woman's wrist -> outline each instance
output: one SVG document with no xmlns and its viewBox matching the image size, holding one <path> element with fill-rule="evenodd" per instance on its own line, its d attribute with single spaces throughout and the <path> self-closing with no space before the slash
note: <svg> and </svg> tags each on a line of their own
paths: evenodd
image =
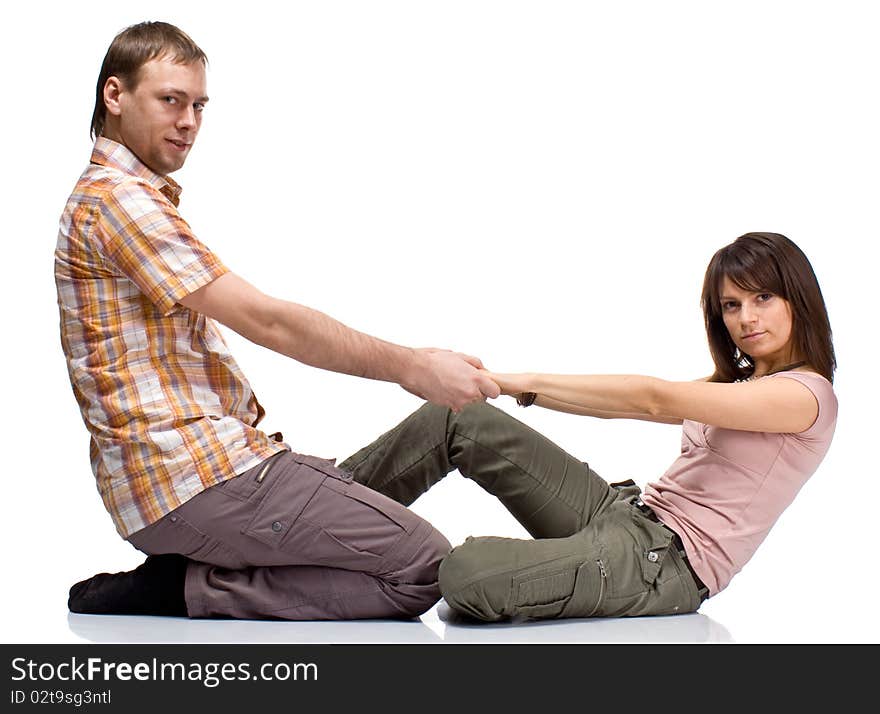
<svg viewBox="0 0 880 714">
<path fill-rule="evenodd" d="M 488 376 L 498 385 L 501 390 L 501 394 L 515 398 L 520 406 L 527 406 L 534 402 L 535 398 L 535 394 L 538 390 L 534 387 L 535 377 L 535 373 L 493 373 L 489 372 Z"/>
<path fill-rule="evenodd" d="M 535 403 L 538 393 L 535 384 L 535 376 L 532 372 L 518 375 L 517 386 L 518 388 L 514 396 L 518 405 L 524 407 L 528 407 Z"/>
</svg>

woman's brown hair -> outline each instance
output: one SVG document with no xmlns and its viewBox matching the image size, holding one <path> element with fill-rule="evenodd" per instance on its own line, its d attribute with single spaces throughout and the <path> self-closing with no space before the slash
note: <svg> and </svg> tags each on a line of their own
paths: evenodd
<svg viewBox="0 0 880 714">
<path fill-rule="evenodd" d="M 715 365 L 715 372 L 709 381 L 728 382 L 748 378 L 754 371 L 754 364 L 750 356 L 739 351 L 724 324 L 720 297 L 724 278 L 728 278 L 741 289 L 753 292 L 769 292 L 784 298 L 791 305 L 793 354 L 832 382 L 836 364 L 830 324 L 821 290 L 809 260 L 794 242 L 779 233 L 753 232 L 741 236 L 715 253 L 706 270 L 701 299 L 710 351 Z"/>
<path fill-rule="evenodd" d="M 175 63 L 188 64 L 200 61 L 207 66 L 207 57 L 188 35 L 175 26 L 168 23 L 155 21 L 138 23 L 123 30 L 114 38 L 104 58 L 96 88 L 96 98 L 91 125 L 91 134 L 93 139 L 101 135 L 106 119 L 106 109 L 103 93 L 108 78 L 114 76 L 120 79 L 130 90 L 137 86 L 139 69 L 150 60 L 169 56 Z"/>
</svg>

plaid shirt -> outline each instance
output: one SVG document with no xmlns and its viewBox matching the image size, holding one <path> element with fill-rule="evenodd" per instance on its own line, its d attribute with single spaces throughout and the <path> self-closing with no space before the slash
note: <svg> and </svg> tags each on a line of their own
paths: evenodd
<svg viewBox="0 0 880 714">
<path fill-rule="evenodd" d="M 154 174 L 125 146 L 101 137 L 96 140 L 91 162 L 79 180 L 63 212 L 55 256 L 55 275 L 60 313 L 61 340 L 74 393 L 91 436 L 90 456 L 100 495 L 123 539 L 152 523 L 203 490 L 248 469 L 277 452 L 289 448 L 255 428 L 264 413 L 213 321 L 180 305 L 178 301 L 228 270 L 195 236 L 176 210 L 181 189 L 172 179 Z"/>
</svg>

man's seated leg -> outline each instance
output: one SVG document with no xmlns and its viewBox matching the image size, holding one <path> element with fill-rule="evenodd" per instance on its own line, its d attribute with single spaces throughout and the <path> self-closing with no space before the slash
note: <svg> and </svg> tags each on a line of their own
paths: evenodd
<svg viewBox="0 0 880 714">
<path fill-rule="evenodd" d="M 398 503 L 352 480 L 352 476 L 325 460 L 298 454 L 284 454 L 276 458 L 265 472 L 261 467 L 204 492 L 176 510 L 176 522 L 168 518 L 155 529 L 149 546 L 137 537 L 131 542 L 147 552 L 159 552 L 175 544 L 190 542 L 186 554 L 196 561 L 187 571 L 186 598 L 191 617 L 279 618 L 297 620 L 383 618 L 408 618 L 420 615 L 439 601 L 438 566 L 451 547 L 447 539 L 429 523 Z"/>
<path fill-rule="evenodd" d="M 154 557 L 175 552 L 188 559 L 189 567 L 175 573 L 185 573 L 185 613 L 193 617 L 223 616 L 257 618 L 310 619 L 343 619 L 417 616 L 431 607 L 440 597 L 437 576 L 440 562 L 451 546 L 432 525 L 394 501 L 358 483 L 325 460 L 294 454 L 277 456 L 268 470 L 259 466 L 220 485 L 208 489 L 128 539 L 136 547 Z M 108 593 L 106 600 L 117 602 L 116 609 L 102 611 L 123 614 L 117 593 L 140 588 L 152 590 L 170 585 L 180 594 L 180 579 L 155 579 L 153 575 L 163 571 L 149 559 L 140 570 L 112 575 L 103 574 L 75 586 Z M 172 614 L 157 607 L 155 599 L 137 603 L 140 611 L 131 613 L 132 603 L 125 599 L 126 614 Z M 79 597 L 72 605 L 82 607 Z"/>
</svg>

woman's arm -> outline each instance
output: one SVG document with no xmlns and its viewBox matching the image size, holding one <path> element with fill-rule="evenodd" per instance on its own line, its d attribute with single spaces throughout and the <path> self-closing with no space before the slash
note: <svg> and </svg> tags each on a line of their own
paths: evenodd
<svg viewBox="0 0 880 714">
<path fill-rule="evenodd" d="M 650 415 L 615 411 L 602 411 L 572 404 L 543 395 L 538 395 L 534 403 L 539 406 L 557 411 L 584 416 L 606 419 L 631 419 L 661 423 L 682 425 L 682 419 L 660 415 L 654 416 Z"/>
<path fill-rule="evenodd" d="M 818 403 L 809 388 L 792 379 L 762 379 L 743 383 L 675 382 L 639 375 L 607 375 L 489 374 L 505 394 L 515 395 L 525 392 L 534 392 L 539 395 L 537 403 L 547 399 L 590 412 L 626 414 L 636 418 L 686 419 L 730 429 L 779 433 L 798 433 L 807 429 L 813 424 L 818 414 Z"/>
</svg>

